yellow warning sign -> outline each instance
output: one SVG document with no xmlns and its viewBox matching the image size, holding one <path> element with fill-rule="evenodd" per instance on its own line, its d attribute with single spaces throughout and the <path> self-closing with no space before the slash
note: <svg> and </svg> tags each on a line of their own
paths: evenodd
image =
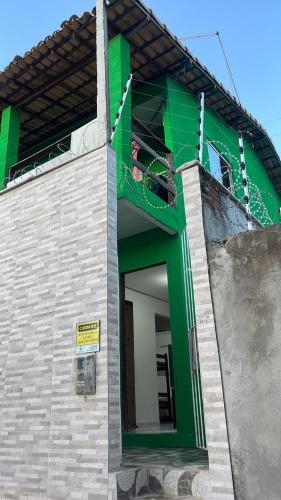
<svg viewBox="0 0 281 500">
<path fill-rule="evenodd" d="M 76 347 L 83 346 L 95 346 L 95 351 L 99 351 L 100 343 L 100 320 L 93 320 L 95 321 L 90 321 L 76 324 Z"/>
</svg>

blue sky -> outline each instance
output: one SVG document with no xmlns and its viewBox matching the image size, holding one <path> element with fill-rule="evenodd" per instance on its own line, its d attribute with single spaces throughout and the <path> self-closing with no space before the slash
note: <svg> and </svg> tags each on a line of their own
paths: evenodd
<svg viewBox="0 0 281 500">
<path fill-rule="evenodd" d="M 145 0 L 145 2 L 164 23 L 179 37 L 196 34 L 219 31 L 221 35 L 231 66 L 242 104 L 267 128 L 281 156 L 281 66 L 280 62 L 281 32 L 280 28 L 281 8 L 281 0 L 269 0 L 265 2 L 261 0 L 195 0 Z M 4 2 L 1 6 L 0 55 L 0 69 L 4 68 L 16 54 L 21 55 L 39 41 L 59 27 L 61 22 L 75 13 L 79 14 L 86 10 L 90 10 L 95 4 L 95 0 L 50 0 L 46 2 L 38 2 L 38 0 L 13 0 Z M 224 60 L 216 38 L 185 41 L 189 48 L 227 87 L 231 88 Z"/>
</svg>

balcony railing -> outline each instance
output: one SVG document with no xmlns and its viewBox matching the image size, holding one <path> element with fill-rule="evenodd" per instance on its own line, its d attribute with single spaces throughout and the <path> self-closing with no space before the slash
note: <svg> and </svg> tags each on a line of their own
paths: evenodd
<svg viewBox="0 0 281 500">
<path fill-rule="evenodd" d="M 174 181 L 175 172 L 173 167 L 172 156 L 170 152 L 166 154 L 166 158 L 164 158 L 145 142 L 136 134 L 132 132 L 132 140 L 137 144 L 139 149 L 146 152 L 152 158 L 152 162 L 155 161 L 164 169 L 161 174 L 154 172 L 152 168 L 143 164 L 133 153 L 132 159 L 133 165 L 141 172 L 151 180 L 150 190 L 164 201 L 170 204 L 175 205 L 176 191 Z"/>
</svg>

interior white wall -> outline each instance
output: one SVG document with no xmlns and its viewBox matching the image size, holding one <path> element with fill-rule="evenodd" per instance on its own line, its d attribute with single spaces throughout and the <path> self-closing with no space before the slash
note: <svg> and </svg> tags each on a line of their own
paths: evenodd
<svg viewBox="0 0 281 500">
<path fill-rule="evenodd" d="M 169 307 L 168 303 L 126 288 L 126 300 L 133 302 L 134 318 L 134 341 L 135 363 L 135 376 L 136 418 L 137 425 L 144 424 L 159 423 L 158 394 L 158 382 L 156 362 L 156 353 L 157 351 L 155 325 L 155 314 L 159 314 L 169 316 Z"/>
</svg>

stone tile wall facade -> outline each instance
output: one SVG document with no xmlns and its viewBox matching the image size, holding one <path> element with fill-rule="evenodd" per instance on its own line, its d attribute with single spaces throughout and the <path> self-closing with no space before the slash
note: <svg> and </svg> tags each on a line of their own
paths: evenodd
<svg viewBox="0 0 281 500">
<path fill-rule="evenodd" d="M 0 269 L 1 273 L 0 310 L 0 498 L 106 500 L 109 495 L 108 473 L 119 467 L 120 461 L 119 353 L 118 344 L 118 289 L 116 221 L 117 217 L 115 169 L 115 158 L 111 147 L 104 146 L 15 188 L 0 193 Z M 75 350 L 75 323 L 94 319 L 101 319 L 101 350 L 97 355 L 97 391 L 95 396 L 78 396 L 75 392 L 73 363 Z"/>
<path fill-rule="evenodd" d="M 196 162 L 192 167 L 189 163 L 178 170 L 182 172 L 183 189 L 185 204 L 187 227 L 191 258 L 197 326 L 198 348 L 200 361 L 203 397 L 204 403 L 207 444 L 209 456 L 209 467 L 210 491 L 204 495 L 204 500 L 234 500 L 233 486 L 225 412 L 221 373 L 211 293 L 204 230 L 200 179 L 198 166 Z"/>
</svg>

